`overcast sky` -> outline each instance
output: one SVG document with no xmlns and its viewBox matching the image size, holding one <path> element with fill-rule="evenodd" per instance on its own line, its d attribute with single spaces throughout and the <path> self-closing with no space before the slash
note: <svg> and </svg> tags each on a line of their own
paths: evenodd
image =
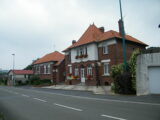
<svg viewBox="0 0 160 120">
<path fill-rule="evenodd" d="M 70 45 L 73 39 L 78 40 L 79 38 L 88 27 L 89 25 L 94 23 L 97 27 L 104 26 L 106 31 L 111 29 L 118 31 L 118 21 L 120 17 L 119 8 L 119 0 L 0 0 L 0 65 L 0 69 L 12 69 L 13 58 L 12 55 L 14 52 L 15 56 L 15 69 L 22 69 L 32 62 L 33 60 L 42 56 L 55 50 L 61 51 Z M 157 27 L 160 23 L 160 0 L 122 0 L 123 13 L 126 33 L 146 43 L 150 46 L 160 46 L 160 28 Z"/>
</svg>

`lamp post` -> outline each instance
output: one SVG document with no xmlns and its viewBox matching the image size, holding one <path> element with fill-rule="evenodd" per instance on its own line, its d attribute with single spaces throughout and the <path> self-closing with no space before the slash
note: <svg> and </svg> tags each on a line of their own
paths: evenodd
<svg viewBox="0 0 160 120">
<path fill-rule="evenodd" d="M 124 24 L 123 20 L 122 11 L 121 0 L 119 0 L 120 8 L 120 13 L 121 17 L 120 21 L 121 25 L 120 23 L 120 27 L 122 34 L 121 32 L 122 36 L 122 39 L 123 51 L 124 67 L 125 71 L 127 70 L 127 64 L 126 53 L 126 49 L 125 36 Z"/>
<path fill-rule="evenodd" d="M 13 83 L 13 87 L 15 84 L 14 73 L 15 61 L 15 54 L 12 54 L 13 58 L 13 75 L 12 79 Z"/>
</svg>

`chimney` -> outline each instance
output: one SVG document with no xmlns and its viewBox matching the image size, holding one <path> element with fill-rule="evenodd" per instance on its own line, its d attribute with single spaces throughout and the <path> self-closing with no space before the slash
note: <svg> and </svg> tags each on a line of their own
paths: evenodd
<svg viewBox="0 0 160 120">
<path fill-rule="evenodd" d="M 72 45 L 76 43 L 76 40 L 72 40 Z"/>
<path fill-rule="evenodd" d="M 99 30 L 102 32 L 104 32 L 104 27 L 100 27 Z"/>
<path fill-rule="evenodd" d="M 123 22 L 120 18 L 118 22 L 119 28 L 119 34 L 122 35 L 122 28 Z"/>
</svg>

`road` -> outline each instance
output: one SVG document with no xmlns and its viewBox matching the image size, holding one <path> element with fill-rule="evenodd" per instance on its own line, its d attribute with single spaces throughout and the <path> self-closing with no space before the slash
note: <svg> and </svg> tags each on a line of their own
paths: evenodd
<svg viewBox="0 0 160 120">
<path fill-rule="evenodd" d="M 86 96 L 82 95 L 69 94 L 69 92 L 62 93 L 55 91 L 51 91 L 39 89 L 35 89 L 14 87 L 8 87 L 0 86 L 0 113 L 2 113 L 6 120 L 160 120 L 160 96 L 153 98 L 152 102 L 152 98 L 148 99 L 144 99 L 143 101 L 137 97 L 130 97 L 124 96 L 122 99 L 121 96 L 110 97 L 106 98 L 106 97 L 90 95 Z M 128 98 L 134 98 L 133 99 Z"/>
</svg>

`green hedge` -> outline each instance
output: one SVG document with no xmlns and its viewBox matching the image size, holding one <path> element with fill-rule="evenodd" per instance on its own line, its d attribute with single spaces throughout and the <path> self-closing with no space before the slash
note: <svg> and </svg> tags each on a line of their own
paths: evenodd
<svg viewBox="0 0 160 120">
<path fill-rule="evenodd" d="M 50 79 L 46 79 L 40 80 L 40 78 L 39 77 L 35 75 L 36 76 L 32 76 L 30 80 L 30 84 L 33 85 L 51 85 L 52 83 Z"/>
</svg>

